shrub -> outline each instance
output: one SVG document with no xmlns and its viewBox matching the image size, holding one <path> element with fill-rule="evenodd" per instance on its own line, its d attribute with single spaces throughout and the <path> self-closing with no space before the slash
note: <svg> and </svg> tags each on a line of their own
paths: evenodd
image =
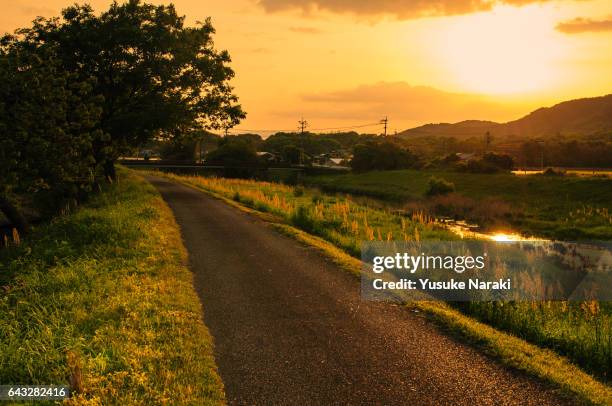
<svg viewBox="0 0 612 406">
<path fill-rule="evenodd" d="M 290 219 L 292 224 L 301 229 L 308 232 L 313 232 L 315 228 L 316 222 L 311 216 L 310 212 L 307 207 L 303 206 L 299 206 Z"/>
<path fill-rule="evenodd" d="M 287 164 L 292 165 L 296 165 L 304 163 L 306 157 L 304 152 L 302 148 L 300 148 L 295 145 L 286 145 L 282 147 L 281 152 L 282 161 Z"/>
<path fill-rule="evenodd" d="M 455 185 L 452 183 L 445 180 L 441 178 L 431 177 L 428 184 L 427 196 L 445 195 L 446 194 L 451 193 L 455 191 Z"/>
<path fill-rule="evenodd" d="M 363 144 L 355 145 L 353 152 L 353 158 L 350 162 L 351 168 L 355 171 L 384 170 L 392 170 L 399 169 L 416 168 L 421 166 L 418 157 L 406 149 L 389 141 L 383 141 L 381 142 L 370 142 Z"/>
<path fill-rule="evenodd" d="M 259 160 L 254 149 L 249 145 L 243 142 L 231 140 L 223 143 L 216 149 L 208 153 L 205 160 L 207 164 L 232 167 L 257 167 L 259 164 Z"/>
<path fill-rule="evenodd" d="M 304 195 L 304 189 L 301 187 L 296 187 L 293 192 L 294 197 L 300 197 Z"/>
<path fill-rule="evenodd" d="M 505 154 L 487 153 L 480 159 L 473 159 L 467 162 L 467 164 L 458 164 L 456 168 L 460 171 L 464 171 L 472 173 L 495 173 L 501 171 L 509 171 L 513 168 L 514 164 L 513 158 Z"/>
</svg>

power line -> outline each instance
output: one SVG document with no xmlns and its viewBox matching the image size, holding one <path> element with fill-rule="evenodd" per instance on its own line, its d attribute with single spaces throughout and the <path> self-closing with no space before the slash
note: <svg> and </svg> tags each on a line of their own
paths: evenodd
<svg viewBox="0 0 612 406">
<path fill-rule="evenodd" d="M 371 123 L 367 124 L 350 126 L 335 127 L 321 128 L 317 128 L 311 129 L 314 131 L 335 130 L 346 129 L 350 129 L 367 127 L 376 126 L 380 125 L 380 123 Z"/>
<path fill-rule="evenodd" d="M 227 131 L 234 132 L 251 132 L 255 133 L 260 132 L 290 132 L 294 130 L 289 129 L 252 129 L 236 128 L 232 128 Z"/>
<path fill-rule="evenodd" d="M 381 125 L 380 121 L 375 123 L 369 123 L 365 124 L 344 126 L 336 127 L 314 128 L 309 129 L 312 131 L 341 130 L 346 130 L 360 128 L 376 126 Z M 235 128 L 231 128 L 227 131 L 234 132 L 251 132 L 255 133 L 264 132 L 266 133 L 271 132 L 291 132 L 294 130 L 288 129 L 257 129 Z"/>
</svg>

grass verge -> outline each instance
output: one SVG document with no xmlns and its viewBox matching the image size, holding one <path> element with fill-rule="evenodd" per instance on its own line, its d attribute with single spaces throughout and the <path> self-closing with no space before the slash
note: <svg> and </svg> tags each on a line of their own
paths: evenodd
<svg viewBox="0 0 612 406">
<path fill-rule="evenodd" d="M 212 338 L 202 320 L 200 303 L 192 285 L 192 275 L 186 265 L 186 254 L 172 213 L 154 188 L 133 172 L 121 170 L 119 180 L 74 213 L 37 228 L 20 246 L 0 251 L 0 373 L 2 384 L 53 384 L 80 387 L 80 391 L 67 404 L 107 405 L 112 404 L 224 404 L 224 391 L 214 363 Z"/>
<path fill-rule="evenodd" d="M 581 403 L 588 404 L 607 405 L 612 403 L 612 391 L 609 386 L 599 381 L 563 357 L 551 350 L 545 349 L 510 334 L 498 330 L 474 319 L 445 304 L 436 302 L 417 302 L 410 305 L 419 309 L 452 332 L 482 349 L 508 366 L 531 374 L 557 387 L 565 394 L 574 398 Z M 336 245 L 331 243 L 326 239 L 301 230 L 288 223 L 287 219 L 271 208 L 264 207 L 260 201 L 244 200 L 251 194 L 243 192 L 241 196 L 234 196 L 232 190 L 223 188 L 218 192 L 197 182 L 196 178 L 157 173 L 153 173 L 180 182 L 195 189 L 209 194 L 245 212 L 257 216 L 270 223 L 279 231 L 321 251 L 343 269 L 359 277 L 361 273 L 361 262 Z M 248 185 L 248 181 L 234 181 L 241 185 Z M 294 191 L 289 190 L 285 192 L 295 195 Z M 303 193 L 298 193 L 301 199 Z"/>
</svg>

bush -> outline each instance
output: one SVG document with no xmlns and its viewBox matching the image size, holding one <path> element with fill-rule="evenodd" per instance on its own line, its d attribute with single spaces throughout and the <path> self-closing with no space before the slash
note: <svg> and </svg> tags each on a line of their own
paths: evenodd
<svg viewBox="0 0 612 406">
<path fill-rule="evenodd" d="M 37 215 L 48 216 L 55 215 L 75 200 L 82 201 L 93 188 L 98 169 L 95 164 L 93 145 L 104 138 L 104 134 L 95 126 L 101 112 L 97 105 L 99 99 L 91 96 L 92 81 L 80 80 L 78 76 L 64 71 L 62 66 L 58 64 L 56 52 L 49 51 L 36 53 L 17 44 L 0 46 L 0 210 L 21 233 L 28 229 L 28 220 L 20 205 L 19 196 L 27 196 Z"/>
<path fill-rule="evenodd" d="M 311 198 L 312 203 L 316 205 L 317 204 L 322 202 L 323 201 L 323 197 L 322 196 L 318 194 L 313 194 Z"/>
<path fill-rule="evenodd" d="M 415 168 L 420 167 L 419 158 L 408 150 L 390 141 L 384 141 L 380 142 L 372 142 L 356 145 L 353 151 L 353 158 L 350 162 L 351 168 L 355 171 L 384 170 L 389 170 Z"/>
<path fill-rule="evenodd" d="M 451 193 L 455 191 L 455 185 L 452 183 L 440 178 L 430 177 L 428 185 L 427 196 L 432 196 L 443 195 Z"/>
<path fill-rule="evenodd" d="M 304 195 L 304 189 L 301 187 L 296 187 L 293 192 L 294 197 L 300 197 Z"/>
<path fill-rule="evenodd" d="M 209 152 L 206 156 L 205 162 L 210 165 L 215 165 L 231 167 L 257 167 L 259 164 L 259 160 L 254 149 L 245 142 L 235 141 L 225 141 L 216 150 Z"/>
<path fill-rule="evenodd" d="M 303 150 L 303 149 L 298 147 L 294 145 L 286 145 L 282 147 L 281 152 L 282 162 L 289 165 L 296 165 L 305 163 L 306 159 L 306 155 Z"/>
<path fill-rule="evenodd" d="M 303 206 L 299 206 L 295 212 L 291 217 L 291 223 L 298 228 L 303 230 L 307 232 L 312 232 L 315 230 L 316 222 L 311 216 L 309 211 L 307 207 Z"/>
<path fill-rule="evenodd" d="M 480 159 L 473 159 L 469 161 L 464 165 L 462 164 L 457 166 L 457 170 L 473 173 L 495 173 L 501 171 L 508 171 L 512 170 L 514 163 L 513 158 L 508 155 L 492 153 L 487 153 Z"/>
</svg>

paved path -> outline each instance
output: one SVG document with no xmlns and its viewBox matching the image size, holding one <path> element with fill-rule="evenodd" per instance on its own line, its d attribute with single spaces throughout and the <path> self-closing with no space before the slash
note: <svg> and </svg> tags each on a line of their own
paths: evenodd
<svg viewBox="0 0 612 406">
<path fill-rule="evenodd" d="M 507 369 L 470 347 L 450 337 L 418 314 L 391 304 L 365 302 L 360 299 L 359 282 L 352 276 L 340 270 L 316 251 L 276 232 L 263 222 L 203 193 L 160 178 L 149 178 L 173 209 L 188 251 L 198 293 L 203 303 L 205 322 L 215 339 L 215 353 L 229 404 L 296 404 L 485 405 L 540 405 L 563 404 L 553 391 L 535 380 Z"/>
</svg>

